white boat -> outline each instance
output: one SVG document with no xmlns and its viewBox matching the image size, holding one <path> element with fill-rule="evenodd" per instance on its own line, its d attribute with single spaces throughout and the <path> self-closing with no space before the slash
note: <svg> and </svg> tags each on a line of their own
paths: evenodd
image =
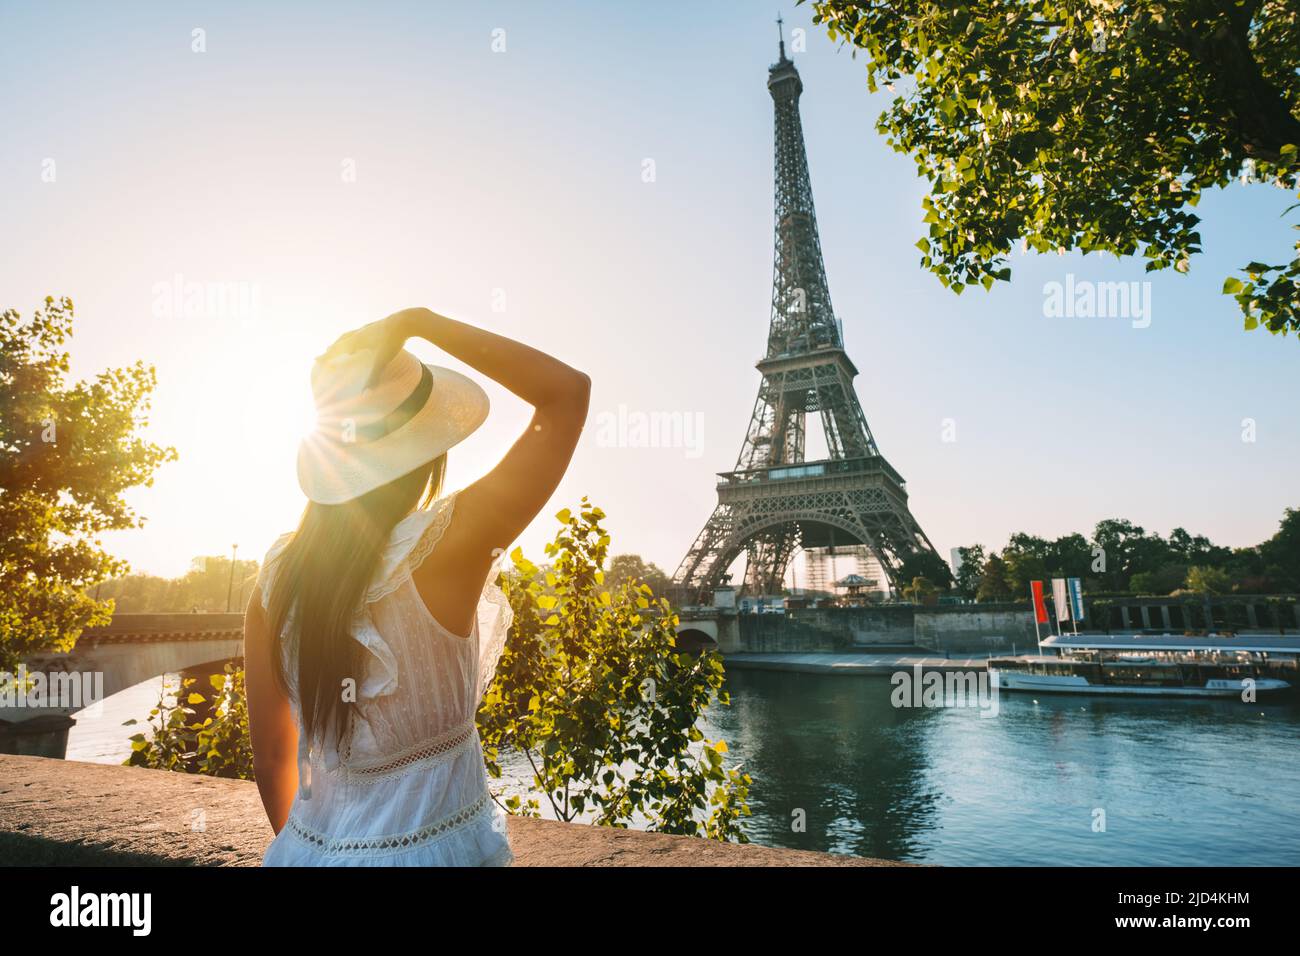
<svg viewBox="0 0 1300 956">
<path fill-rule="evenodd" d="M 1190 637 L 1167 635 L 1065 635 L 1044 640 L 1043 646 L 1059 653 L 992 659 L 988 663 L 990 683 L 1000 690 L 1058 693 L 1254 699 L 1265 695 L 1270 696 L 1292 689 L 1300 658 L 1300 638 L 1262 635 Z"/>
</svg>

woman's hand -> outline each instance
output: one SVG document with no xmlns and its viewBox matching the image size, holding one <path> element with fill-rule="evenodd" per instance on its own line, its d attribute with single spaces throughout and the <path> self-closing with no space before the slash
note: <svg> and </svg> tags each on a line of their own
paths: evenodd
<svg viewBox="0 0 1300 956">
<path fill-rule="evenodd" d="M 326 351 L 322 357 L 347 354 L 369 350 L 375 354 L 367 382 L 367 387 L 374 386 L 382 371 L 403 347 L 410 334 L 412 314 L 425 310 L 407 309 L 392 314 L 383 319 L 373 322 L 340 336 Z"/>
</svg>

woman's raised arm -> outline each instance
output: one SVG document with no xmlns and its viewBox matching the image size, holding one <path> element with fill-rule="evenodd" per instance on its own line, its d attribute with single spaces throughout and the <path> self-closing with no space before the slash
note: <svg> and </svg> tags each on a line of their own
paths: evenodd
<svg viewBox="0 0 1300 956">
<path fill-rule="evenodd" d="M 425 309 L 411 309 L 397 314 L 409 334 L 427 340 L 497 382 L 534 407 L 532 421 L 496 467 L 458 494 L 456 506 L 458 534 L 469 552 L 481 551 L 484 556 L 480 575 L 486 572 L 493 550 L 507 546 L 522 532 L 551 497 L 569 464 L 586 419 L 590 390 L 590 377 L 547 354 L 516 341 L 437 314 Z"/>
<path fill-rule="evenodd" d="M 416 584 L 435 613 L 451 627 L 468 618 L 473 607 L 460 607 L 453 596 L 447 604 L 431 593 L 435 588 L 442 595 L 458 591 L 476 596 L 494 556 L 516 539 L 548 501 L 567 468 L 586 420 L 590 390 L 589 376 L 530 346 L 420 308 L 405 309 L 340 338 L 328 352 L 370 349 L 375 353 L 371 381 L 411 337 L 423 338 L 497 382 L 535 408 L 530 424 L 499 463 L 490 472 L 458 493 L 453 520 L 433 556 L 416 572 Z"/>
</svg>

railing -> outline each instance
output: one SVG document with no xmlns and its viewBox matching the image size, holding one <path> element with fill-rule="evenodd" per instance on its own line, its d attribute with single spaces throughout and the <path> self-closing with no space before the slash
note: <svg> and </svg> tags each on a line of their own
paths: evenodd
<svg viewBox="0 0 1300 956">
<path fill-rule="evenodd" d="M 804 478 L 816 478 L 858 474 L 884 474 L 904 488 L 906 484 L 901 477 L 883 458 L 872 456 L 858 458 L 830 460 L 779 465 L 766 468 L 721 473 L 719 486 L 771 481 L 783 481 Z"/>
</svg>

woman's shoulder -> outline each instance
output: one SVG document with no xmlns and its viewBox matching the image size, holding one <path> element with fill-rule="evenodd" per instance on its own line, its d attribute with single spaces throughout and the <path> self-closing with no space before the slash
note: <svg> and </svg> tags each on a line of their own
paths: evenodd
<svg viewBox="0 0 1300 956">
<path fill-rule="evenodd" d="M 391 594 L 403 585 L 434 549 L 450 524 L 454 510 L 457 492 L 453 491 L 437 499 L 426 508 L 412 512 L 396 524 L 381 555 L 366 595 L 366 603 L 373 603 Z"/>
<path fill-rule="evenodd" d="M 263 562 L 264 566 L 272 563 L 277 559 L 294 536 L 295 532 L 289 531 L 278 536 L 267 551 Z"/>
</svg>

